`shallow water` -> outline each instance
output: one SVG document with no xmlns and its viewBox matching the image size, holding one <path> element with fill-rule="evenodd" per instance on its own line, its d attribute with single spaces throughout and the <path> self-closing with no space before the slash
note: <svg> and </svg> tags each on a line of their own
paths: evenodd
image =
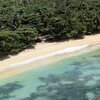
<svg viewBox="0 0 100 100">
<path fill-rule="evenodd" d="M 22 73 L 23 74 L 18 75 L 2 80 L 0 80 L 0 100 L 100 100 L 100 48 L 93 51 L 81 54 L 80 55 L 68 58 L 65 59 L 58 62 L 41 67 L 37 69 L 34 69 L 30 71 Z"/>
</svg>

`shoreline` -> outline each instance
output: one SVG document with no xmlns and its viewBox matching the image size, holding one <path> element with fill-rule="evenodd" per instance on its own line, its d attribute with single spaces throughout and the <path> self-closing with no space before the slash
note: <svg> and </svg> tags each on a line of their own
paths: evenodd
<svg viewBox="0 0 100 100">
<path fill-rule="evenodd" d="M 66 48 L 62 50 L 56 51 L 56 52 L 45 55 L 31 58 L 31 59 L 20 62 L 12 64 L 6 67 L 0 67 L 0 72 L 4 72 L 10 69 L 21 67 L 28 64 L 40 61 L 40 60 L 44 60 L 49 58 L 52 57 L 59 55 L 58 56 L 60 55 L 67 54 L 67 55 L 72 53 L 72 54 L 76 52 L 89 47 L 91 45 L 81 45 L 83 46 L 78 46 L 74 47 Z"/>
<path fill-rule="evenodd" d="M 66 53 L 73 53 L 77 51 L 85 48 L 89 46 L 90 45 L 82 45 L 84 46 L 79 46 L 67 48 L 63 50 L 57 51 L 56 52 L 45 55 L 37 57 L 34 57 L 28 60 L 21 62 L 13 64 L 9 65 L 14 68 L 22 65 L 28 64 L 32 62 L 38 61 L 44 59 L 58 55 Z"/>
<path fill-rule="evenodd" d="M 74 53 L 88 47 L 88 46 L 98 44 L 100 43 L 100 34 L 96 34 L 96 35 L 87 36 L 86 35 L 84 39 L 75 40 L 71 40 L 62 42 L 46 43 L 41 43 L 37 44 L 35 49 L 29 49 L 22 52 L 17 55 L 11 56 L 10 57 L 10 58 L 0 61 L 0 77 L 1 75 L 1 74 L 6 72 L 10 74 L 11 76 L 14 74 L 10 73 L 11 69 L 16 69 L 24 65 L 26 65 L 32 62 L 35 62 L 39 60 L 48 58 L 54 56 L 62 54 L 67 53 L 69 54 Z M 16 71 L 13 72 L 17 73 L 17 69 Z"/>
</svg>

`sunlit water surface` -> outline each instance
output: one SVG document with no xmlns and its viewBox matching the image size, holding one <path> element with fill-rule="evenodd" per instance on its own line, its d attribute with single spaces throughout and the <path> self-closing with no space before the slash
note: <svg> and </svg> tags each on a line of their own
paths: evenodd
<svg viewBox="0 0 100 100">
<path fill-rule="evenodd" d="M 93 51 L 86 53 L 80 54 L 80 55 L 68 58 L 65 59 L 58 62 L 41 67 L 27 72 L 21 73 L 23 74 L 18 75 L 5 79 L 7 81 L 2 80 L 0 80 L 0 100 L 100 100 L 100 48 Z"/>
</svg>

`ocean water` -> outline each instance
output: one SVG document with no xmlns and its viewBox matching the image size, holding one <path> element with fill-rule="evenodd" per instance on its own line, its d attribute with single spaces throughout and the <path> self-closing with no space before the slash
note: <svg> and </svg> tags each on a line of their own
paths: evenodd
<svg viewBox="0 0 100 100">
<path fill-rule="evenodd" d="M 0 100 L 100 100 L 100 48 L 98 48 L 94 50 L 88 52 L 82 53 L 79 55 L 68 58 L 66 58 L 58 62 L 52 63 L 54 64 L 49 64 L 45 66 L 25 72 L 21 74 L 13 76 L 3 80 L 0 80 Z"/>
</svg>

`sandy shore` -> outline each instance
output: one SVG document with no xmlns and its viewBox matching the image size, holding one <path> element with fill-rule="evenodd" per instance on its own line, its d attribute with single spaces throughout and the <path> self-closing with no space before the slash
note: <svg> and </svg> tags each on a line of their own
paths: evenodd
<svg viewBox="0 0 100 100">
<path fill-rule="evenodd" d="M 51 54 L 51 56 L 55 54 L 59 54 L 63 52 L 69 52 L 69 53 L 79 50 L 77 49 L 81 49 L 89 45 L 92 45 L 100 43 L 100 34 L 96 34 L 96 35 L 87 36 L 86 35 L 84 39 L 72 40 L 62 42 L 46 43 L 38 43 L 35 48 L 36 49 L 29 49 L 22 52 L 17 55 L 11 56 L 9 56 L 9 58 L 1 60 L 0 61 L 0 73 L 3 73 L 1 72 L 12 67 L 13 68 L 17 66 L 22 64 L 26 64 L 36 60 L 37 58 L 37 60 L 43 57 L 46 58 L 48 54 L 50 56 Z M 26 62 L 28 63 L 25 63 Z"/>
</svg>

